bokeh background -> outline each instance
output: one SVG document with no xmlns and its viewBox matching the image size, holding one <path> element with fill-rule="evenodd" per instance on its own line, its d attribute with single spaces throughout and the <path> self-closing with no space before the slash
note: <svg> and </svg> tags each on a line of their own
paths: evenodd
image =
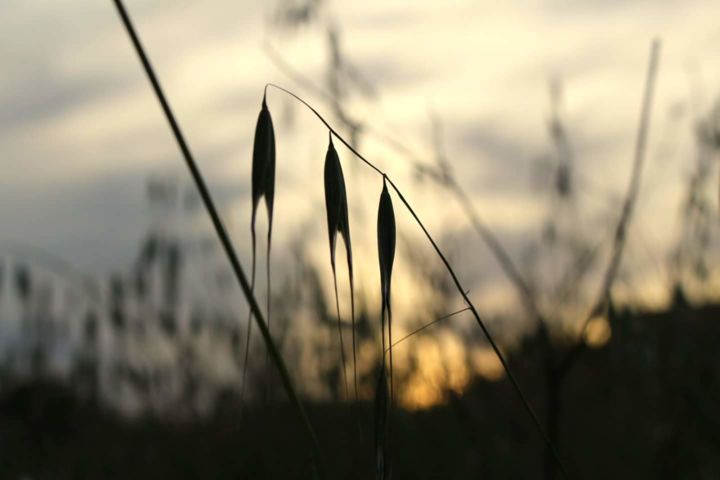
<svg viewBox="0 0 720 480">
<path fill-rule="evenodd" d="M 287 87 L 316 107 L 347 140 L 395 180 L 438 242 L 504 352 L 574 478 L 715 478 L 720 471 L 719 418 L 713 407 L 720 396 L 720 372 L 716 358 L 719 279 L 718 185 L 720 48 L 719 5 L 708 0 L 662 1 L 405 2 L 305 0 L 187 2 L 137 0 L 126 3 L 246 269 L 250 266 L 251 160 L 255 124 L 267 82 Z M 242 375 L 247 341 L 247 309 L 158 105 L 111 2 L 5 0 L 0 8 L 0 475 L 5 478 L 311 478 L 309 453 L 256 333 L 250 340 L 248 378 Z M 343 385 L 321 175 L 328 131 L 304 106 L 272 87 L 267 96 L 277 138 L 277 171 L 271 273 L 273 279 L 271 328 L 318 429 L 335 477 L 373 478 L 372 403 L 379 364 L 379 281 L 376 218 L 382 180 L 343 147 L 338 147 L 347 185 L 356 277 L 360 402 L 348 397 Z M 445 319 L 402 342 L 394 351 L 397 388 L 393 436 L 394 478 L 554 478 L 559 473 L 473 317 L 466 312 Z M 394 339 L 465 307 L 447 272 L 396 197 L 398 244 L 393 281 Z M 631 175 L 652 40 L 662 44 L 638 197 L 624 232 L 622 261 L 606 297 L 601 293 Z M 350 307 L 346 265 L 339 261 L 338 275 L 345 348 L 350 352 Z M 258 299 L 266 297 L 264 206 L 259 214 Z M 488 231 L 506 253 L 522 281 L 512 278 L 487 242 Z"/>
</svg>

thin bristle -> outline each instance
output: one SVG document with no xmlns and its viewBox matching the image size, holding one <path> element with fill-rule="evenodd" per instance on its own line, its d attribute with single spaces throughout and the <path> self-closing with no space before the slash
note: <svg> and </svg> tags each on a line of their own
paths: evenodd
<svg viewBox="0 0 720 480">
<path fill-rule="evenodd" d="M 341 319 L 340 314 L 339 299 L 337 283 L 337 278 L 336 273 L 333 267 L 334 290 L 336 303 L 338 335 L 340 344 L 341 364 L 342 368 L 342 372 L 346 398 L 350 397 L 349 396 L 349 390 L 347 378 L 346 367 L 346 360 L 342 330 Z"/>
<path fill-rule="evenodd" d="M 249 309 L 247 322 L 248 324 L 246 337 L 245 354 L 243 364 L 242 380 L 240 401 L 242 410 L 244 409 L 247 371 L 249 360 L 250 341 L 252 330 L 252 309 Z M 254 223 L 255 215 L 253 211 L 251 227 L 252 247 L 251 274 L 250 291 L 254 293 L 256 270 L 256 245 L 255 222 Z"/>
<path fill-rule="evenodd" d="M 266 274 L 267 286 L 266 309 L 266 318 L 268 330 L 272 333 L 271 328 L 271 279 L 270 264 L 271 234 L 271 228 L 268 234 L 268 241 L 266 259 Z M 266 379 L 269 379 L 269 350 L 266 348 L 265 363 L 265 373 Z"/>
<path fill-rule="evenodd" d="M 389 446 L 390 425 L 389 424 L 390 402 L 388 398 L 388 394 L 385 365 L 383 361 L 381 368 L 375 393 L 374 406 L 374 441 L 376 466 L 376 479 L 383 480 L 389 477 L 388 473 L 390 469 Z"/>
<path fill-rule="evenodd" d="M 354 385 L 355 399 L 356 403 L 359 399 L 358 392 L 357 369 L 356 341 L 356 325 L 355 312 L 354 289 L 354 282 L 353 275 L 351 270 L 350 275 L 351 304 L 351 311 L 352 343 L 353 365 Z"/>
<path fill-rule="evenodd" d="M 392 402 L 394 399 L 394 392 L 393 369 L 393 350 L 392 343 L 393 345 L 392 336 L 392 315 L 391 306 L 388 300 L 388 304 L 386 308 L 387 311 L 388 325 L 389 364 L 390 378 L 390 398 Z"/>
</svg>

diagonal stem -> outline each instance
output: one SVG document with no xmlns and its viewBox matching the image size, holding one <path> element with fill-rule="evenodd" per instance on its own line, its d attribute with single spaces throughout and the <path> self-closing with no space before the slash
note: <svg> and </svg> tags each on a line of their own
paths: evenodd
<svg viewBox="0 0 720 480">
<path fill-rule="evenodd" d="M 539 323 L 543 324 L 544 318 L 535 300 L 535 294 L 514 263 L 509 254 L 490 228 L 481 219 L 467 194 L 458 183 L 454 176 L 449 176 L 447 180 L 447 189 L 455 195 L 466 215 L 470 220 L 473 227 L 496 259 L 504 273 L 517 290 L 526 309 Z"/>
<path fill-rule="evenodd" d="M 114 0 L 119 15 L 140 60 L 169 124 L 202 200 L 233 270 L 237 280 L 248 302 L 257 324 L 265 342 L 271 358 L 276 366 L 282 382 L 291 403 L 294 407 L 309 440 L 322 477 L 326 477 L 324 459 L 318 440 L 306 414 L 281 355 L 274 343 L 257 301 L 251 289 L 243 269 L 227 232 L 218 213 L 206 184 L 167 101 L 153 68 L 136 33 L 130 18 L 121 0 Z"/>
</svg>

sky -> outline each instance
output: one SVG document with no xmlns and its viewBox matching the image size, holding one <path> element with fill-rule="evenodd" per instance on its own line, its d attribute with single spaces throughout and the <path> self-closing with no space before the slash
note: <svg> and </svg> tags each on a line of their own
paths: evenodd
<svg viewBox="0 0 720 480">
<path fill-rule="evenodd" d="M 221 203 L 223 214 L 245 263 L 249 262 L 250 170 L 253 132 L 265 83 L 273 82 L 295 90 L 332 118 L 328 105 L 285 73 L 268 54 L 268 44 L 300 76 L 323 86 L 327 61 L 326 24 L 336 25 L 344 57 L 377 92 L 371 99 L 355 93 L 346 105 L 353 114 L 432 161 L 431 113 L 441 121 L 444 147 L 461 183 L 484 219 L 519 262 L 530 239 L 536 238 L 548 209 L 538 160 L 552 150 L 547 135 L 548 79 L 561 79 L 564 89 L 562 111 L 583 180 L 579 184 L 582 228 L 598 230 L 597 238 L 606 238 L 627 184 L 651 40 L 661 38 L 662 51 L 644 180 L 627 256 L 637 275 L 636 292 L 650 302 L 664 291 L 665 262 L 676 237 L 678 204 L 694 153 L 691 132 L 693 116 L 712 104 L 720 78 L 720 4 L 708 0 L 654 1 L 545 0 L 496 2 L 488 1 L 323 2 L 318 16 L 309 25 L 283 29 L 274 21 L 277 2 L 130 0 L 126 3 L 196 158 Z M 4 0 L 0 6 L 0 226 L 0 246 L 21 245 L 52 253 L 80 270 L 99 275 L 127 269 L 154 217 L 145 195 L 148 177 L 171 177 L 189 189 L 189 181 L 172 138 L 111 2 Z M 318 262 L 326 261 L 322 185 L 318 180 L 328 136 L 322 125 L 290 98 L 271 88 L 268 99 L 277 126 L 278 154 L 275 236 L 281 258 L 291 237 L 303 231 Z M 476 300 L 491 310 L 513 298 L 497 267 L 455 204 L 436 188 L 415 182 L 409 162 L 371 134 L 361 137 L 361 150 L 398 182 L 429 228 L 459 260 L 458 270 Z M 346 171 L 358 258 L 374 258 L 361 264 L 360 275 L 372 280 L 376 273 L 373 220 L 382 181 L 340 149 Z M 399 230 L 418 244 L 420 237 L 405 212 L 398 213 Z M 401 259 L 399 268 L 411 272 L 409 262 Z"/>
</svg>

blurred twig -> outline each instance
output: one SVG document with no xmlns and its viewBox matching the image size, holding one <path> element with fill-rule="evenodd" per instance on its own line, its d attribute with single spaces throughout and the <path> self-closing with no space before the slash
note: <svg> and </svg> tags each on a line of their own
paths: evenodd
<svg viewBox="0 0 720 480">
<path fill-rule="evenodd" d="M 574 347 L 559 361 L 558 368 L 562 371 L 572 365 L 577 357 L 586 347 L 583 337 L 590 320 L 603 313 L 609 302 L 610 291 L 618 273 L 626 241 L 627 233 L 639 192 L 643 165 L 645 156 L 648 131 L 649 131 L 652 102 L 659 60 L 661 44 L 657 38 L 652 44 L 640 117 L 635 145 L 633 166 L 628 188 L 619 219 L 614 231 L 612 252 L 602 280 L 601 286 L 596 300 L 582 324 L 579 336 Z"/>
<path fill-rule="evenodd" d="M 36 260 L 74 283 L 77 288 L 87 294 L 90 302 L 98 303 L 100 295 L 96 284 L 91 277 L 56 255 L 52 254 L 37 247 L 28 245 L 26 241 L 20 242 L 4 240 L 0 241 L 0 252 L 5 251 L 12 255 L 25 256 Z"/>
</svg>

